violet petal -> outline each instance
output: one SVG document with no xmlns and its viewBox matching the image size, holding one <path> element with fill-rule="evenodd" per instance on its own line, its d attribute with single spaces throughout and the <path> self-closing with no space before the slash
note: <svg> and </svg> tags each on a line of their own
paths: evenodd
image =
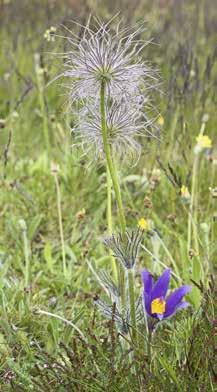
<svg viewBox="0 0 217 392">
<path fill-rule="evenodd" d="M 166 291 L 167 292 L 170 280 L 170 269 L 166 269 L 163 273 L 159 278 L 155 284 L 152 290 L 151 296 L 152 300 L 156 298 L 160 298 L 163 297 L 163 299 L 166 295 Z"/>
<path fill-rule="evenodd" d="M 152 276 L 148 270 L 144 269 L 141 273 L 141 275 L 143 282 L 144 286 L 144 290 L 146 294 L 150 295 L 152 288 Z"/>
<path fill-rule="evenodd" d="M 149 316 L 152 316 L 151 311 L 151 299 L 149 295 L 145 293 L 145 290 L 143 294 L 144 305 L 146 312 Z"/>
<path fill-rule="evenodd" d="M 181 302 L 184 296 L 191 290 L 191 286 L 185 285 L 179 288 L 172 293 L 170 295 L 166 300 L 166 310 L 164 314 L 164 318 L 168 317 L 174 313 L 179 309 L 183 307 L 182 302 Z"/>
</svg>

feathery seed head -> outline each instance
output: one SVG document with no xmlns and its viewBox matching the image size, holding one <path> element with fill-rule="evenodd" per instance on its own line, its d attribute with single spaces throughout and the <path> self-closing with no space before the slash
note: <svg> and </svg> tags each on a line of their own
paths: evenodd
<svg viewBox="0 0 217 392">
<path fill-rule="evenodd" d="M 106 105 L 106 123 L 108 139 L 109 144 L 114 154 L 123 159 L 130 156 L 134 158 L 140 154 L 141 147 L 138 141 L 136 141 L 136 136 L 143 134 L 146 130 L 149 123 L 142 112 L 132 105 L 130 108 L 125 102 L 124 104 L 114 102 L 110 105 Z M 80 110 L 78 117 L 77 123 L 74 127 L 73 132 L 81 141 L 84 150 L 86 153 L 89 149 L 93 149 L 97 158 L 104 156 L 103 141 L 101 129 L 101 120 L 99 102 L 92 105 L 89 104 Z"/>
<path fill-rule="evenodd" d="M 65 54 L 65 65 L 66 69 L 63 76 L 70 78 L 70 100 L 84 99 L 95 98 L 99 95 L 101 81 L 104 80 L 107 94 L 119 99 L 123 99 L 123 96 L 128 97 L 139 93 L 142 83 L 146 89 L 150 88 L 153 83 L 154 76 L 152 71 L 140 57 L 140 53 L 143 48 L 147 44 L 140 40 L 141 33 L 144 31 L 144 27 L 139 27 L 135 32 L 131 29 L 126 29 L 120 30 L 120 23 L 116 30 L 112 30 L 111 21 L 107 23 L 101 23 L 97 21 L 95 29 L 91 29 L 88 23 L 83 29 L 82 37 L 73 36 L 68 39 L 71 46 L 71 50 Z"/>
<path fill-rule="evenodd" d="M 143 231 L 138 228 L 137 230 L 134 230 L 130 233 L 126 232 L 124 237 L 120 234 L 109 237 L 104 240 L 105 245 L 112 250 L 114 257 L 118 259 L 118 261 L 122 264 L 124 268 L 128 269 L 132 269 L 135 265 L 138 257 L 141 243 L 143 234 Z"/>
<path fill-rule="evenodd" d="M 66 76 L 69 80 L 66 86 L 69 90 L 69 104 L 74 111 L 76 101 L 78 110 L 73 131 L 76 140 L 83 147 L 85 154 L 93 150 L 96 158 L 104 158 L 104 145 L 102 133 L 102 86 L 104 93 L 104 100 L 107 141 L 113 154 L 122 159 L 130 156 L 135 162 L 140 157 L 141 145 L 135 137 L 146 134 L 153 136 L 150 129 L 154 121 L 147 118 L 147 109 L 152 108 L 148 95 L 148 90 L 155 88 L 157 79 L 140 55 L 142 50 L 147 43 L 141 40 L 144 25 L 135 30 L 127 28 L 120 29 L 120 22 L 115 31 L 112 26 L 112 19 L 107 23 L 102 23 L 96 20 L 96 24 L 92 29 L 89 22 L 86 26 L 82 26 L 82 33 L 77 36 L 72 32 L 67 39 L 71 49 L 63 55 L 65 68 L 61 76 Z"/>
</svg>

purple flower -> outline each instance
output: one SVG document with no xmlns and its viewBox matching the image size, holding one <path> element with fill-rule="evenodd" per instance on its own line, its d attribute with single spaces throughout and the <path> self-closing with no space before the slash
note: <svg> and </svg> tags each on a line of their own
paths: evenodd
<svg viewBox="0 0 217 392">
<path fill-rule="evenodd" d="M 162 320 L 172 316 L 180 309 L 186 308 L 189 304 L 185 301 L 183 301 L 183 297 L 191 290 L 191 286 L 185 285 L 177 289 L 168 296 L 166 296 L 168 290 L 170 279 L 170 269 L 166 269 L 154 284 L 151 273 L 145 269 L 144 269 L 141 274 L 144 286 L 143 297 L 144 303 L 144 307 L 146 311 L 149 316 L 159 320 Z"/>
</svg>

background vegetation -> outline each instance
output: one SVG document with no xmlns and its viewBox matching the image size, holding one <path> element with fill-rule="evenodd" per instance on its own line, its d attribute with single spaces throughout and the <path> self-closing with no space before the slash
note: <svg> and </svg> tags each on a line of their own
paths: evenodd
<svg viewBox="0 0 217 392">
<path fill-rule="evenodd" d="M 216 130 L 217 118 L 217 10 L 214 0 L 99 1 L 91 0 L 46 1 L 2 0 L 0 7 L 1 60 L 0 65 L 0 154 L 1 158 L 0 225 L 0 383 L 2 391 L 176 391 L 214 391 L 217 376 L 214 359 L 215 297 L 214 279 L 216 268 L 217 242 L 216 170 L 217 160 Z M 106 20 L 119 11 L 125 23 L 131 25 L 137 21 L 147 21 L 146 39 L 152 39 L 152 43 L 145 50 L 145 56 L 158 70 L 162 81 L 159 93 L 153 99 L 155 121 L 160 139 L 145 139 L 141 158 L 136 166 L 123 165 L 121 182 L 128 227 L 136 227 L 139 218 L 144 217 L 160 233 L 158 239 L 145 235 L 144 243 L 150 254 L 142 250 L 138 268 L 138 294 L 141 286 L 139 271 L 144 267 L 151 268 L 158 258 L 166 265 L 172 267 L 183 281 L 195 285 L 191 297 L 191 307 L 160 328 L 153 343 L 154 349 L 153 368 L 149 369 L 146 357 L 142 354 L 135 359 L 140 369 L 140 377 L 135 376 L 129 361 L 129 355 L 122 351 L 119 336 L 112 320 L 104 319 L 92 302 L 96 294 L 103 298 L 103 291 L 88 267 L 87 260 L 93 260 L 98 269 L 111 269 L 109 257 L 100 240 L 106 232 L 106 179 L 103 165 L 90 163 L 87 156 L 73 146 L 74 140 L 70 133 L 73 116 L 65 110 L 66 92 L 60 83 L 47 84 L 61 71 L 61 60 L 51 54 L 66 49 L 65 40 L 57 37 L 49 42 L 43 35 L 51 26 L 57 27 L 57 34 L 66 34 L 59 25 L 63 24 L 79 33 L 80 27 L 72 24 L 72 19 L 85 24 L 90 13 Z M 191 191 L 193 177 L 196 183 L 195 193 L 197 222 L 190 252 L 188 248 L 188 200 L 179 192 L 183 184 Z M 201 154 L 196 172 L 193 171 L 195 161 L 194 146 L 201 127 L 212 141 L 213 149 L 206 153 Z M 58 202 L 60 196 L 64 239 L 60 236 Z M 62 274 L 62 260 L 64 250 L 66 254 L 67 276 Z M 29 263 L 31 267 L 30 277 L 25 267 Z M 48 131 L 51 149 L 45 138 Z M 161 265 L 157 265 L 157 271 L 161 273 Z"/>
</svg>

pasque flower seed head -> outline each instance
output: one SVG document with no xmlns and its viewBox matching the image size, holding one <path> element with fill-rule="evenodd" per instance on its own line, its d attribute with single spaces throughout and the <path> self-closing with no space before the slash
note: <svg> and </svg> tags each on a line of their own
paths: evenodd
<svg viewBox="0 0 217 392">
<path fill-rule="evenodd" d="M 109 145 L 114 154 L 123 160 L 130 157 L 133 159 L 139 157 L 141 148 L 140 144 L 136 139 L 137 136 L 143 135 L 148 132 L 149 134 L 148 128 L 150 123 L 142 112 L 139 107 L 129 105 L 125 103 L 120 103 L 114 102 L 111 104 L 106 104 L 106 125 Z M 87 153 L 92 149 L 97 159 L 104 156 L 103 139 L 101 129 L 101 117 L 100 113 L 99 102 L 92 104 L 90 103 L 82 108 L 79 112 L 77 121 L 72 131 L 80 141 L 84 151 Z"/>
<path fill-rule="evenodd" d="M 140 27 L 135 30 L 125 28 L 121 30 L 119 24 L 115 31 L 112 30 L 111 21 L 107 23 L 101 23 L 97 21 L 95 28 L 91 28 L 88 23 L 83 29 L 82 36 L 73 36 L 68 38 L 71 48 L 65 55 L 65 70 L 63 75 L 69 78 L 70 99 L 71 103 L 78 99 L 89 99 L 91 96 L 94 100 L 99 95 L 101 80 L 105 81 L 107 95 L 111 96 L 116 99 L 130 98 L 140 93 L 141 88 L 149 89 L 154 86 L 156 80 L 151 69 L 140 56 L 141 51 L 148 43 L 139 39 L 145 27 Z"/>
</svg>

